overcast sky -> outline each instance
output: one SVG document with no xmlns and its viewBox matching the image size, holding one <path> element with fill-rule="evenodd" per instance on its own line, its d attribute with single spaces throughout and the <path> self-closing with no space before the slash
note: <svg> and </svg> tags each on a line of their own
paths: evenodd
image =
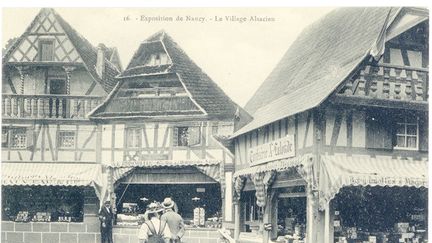
<svg viewBox="0 0 432 243">
<path fill-rule="evenodd" d="M 101 43 L 118 48 L 122 63 L 125 68 L 141 42 L 156 32 L 162 29 L 168 32 L 190 57 L 239 105 L 244 106 L 249 99 L 275 66 L 291 44 L 305 27 L 329 12 L 333 8 L 182 8 L 129 8 L 57 8 L 56 11 L 80 33 L 94 45 Z M 9 38 L 21 35 L 40 9 L 24 8 L 4 8 L 2 20 L 3 27 L 2 38 L 3 48 Z M 140 21 L 144 17 L 158 17 L 166 20 L 152 22 Z M 254 16 L 267 20 L 259 22 L 249 20 Z M 188 16 L 196 21 L 187 21 Z M 177 16 L 182 17 L 183 21 L 178 21 Z M 227 17 L 236 19 L 228 22 Z M 124 21 L 129 16 L 130 21 Z M 242 22 L 242 18 L 248 19 Z"/>
</svg>

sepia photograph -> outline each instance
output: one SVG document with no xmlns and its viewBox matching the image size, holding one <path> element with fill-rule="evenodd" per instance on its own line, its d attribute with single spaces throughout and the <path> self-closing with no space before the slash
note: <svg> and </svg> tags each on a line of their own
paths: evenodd
<svg viewBox="0 0 432 243">
<path fill-rule="evenodd" d="M 387 6 L 383 7 L 157 7 L 112 8 L 56 7 L 2 7 L 1 164 L 1 242 L 8 243 L 400 243 L 428 243 L 428 128 L 429 8 L 417 6 Z"/>
</svg>

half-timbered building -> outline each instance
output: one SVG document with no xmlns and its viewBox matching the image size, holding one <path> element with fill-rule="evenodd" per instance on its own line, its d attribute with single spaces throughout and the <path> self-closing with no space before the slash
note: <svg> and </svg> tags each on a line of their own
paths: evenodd
<svg viewBox="0 0 432 243">
<path fill-rule="evenodd" d="M 234 133 L 235 155 L 235 238 L 241 242 L 268 242 L 283 237 L 298 240 L 305 238 L 307 242 L 345 242 L 357 238 L 355 242 L 388 242 L 400 242 L 408 239 L 423 243 L 426 235 L 418 232 L 427 231 L 427 199 L 428 121 L 428 72 L 429 12 L 423 8 L 347 8 L 335 10 L 305 29 L 288 50 L 279 63 L 244 108 L 253 116 L 253 120 Z M 420 231 L 400 230 L 401 221 L 415 227 Z"/>
<path fill-rule="evenodd" d="M 98 123 L 98 128 L 101 132 L 101 142 L 98 146 L 101 152 L 101 160 L 108 169 L 108 192 L 111 199 L 116 202 L 118 213 L 118 224 L 136 224 L 129 215 L 121 215 L 130 211 L 125 206 L 131 203 L 140 206 L 154 200 L 160 201 L 169 196 L 177 203 L 178 209 L 187 222 L 195 218 L 194 208 L 204 207 L 206 218 L 222 217 L 224 223 L 233 225 L 232 193 L 233 155 L 226 140 L 234 131 L 234 125 L 241 118 L 247 121 L 248 115 L 240 108 L 195 64 L 169 35 L 162 30 L 142 42 L 124 72 L 118 76 L 118 83 L 105 102 L 98 106 L 90 115 L 90 119 Z M 195 220 L 192 224 L 202 226 L 207 223 Z"/>
<path fill-rule="evenodd" d="M 95 47 L 76 31 L 53 9 L 42 9 L 21 36 L 10 41 L 2 57 L 2 161 L 1 165 L 2 193 L 2 239 L 6 242 L 64 242 L 72 240 L 86 242 L 94 242 L 98 239 L 99 225 L 97 215 L 100 195 L 103 185 L 101 158 L 97 151 L 97 145 L 101 138 L 101 133 L 97 128 L 96 123 L 90 121 L 87 116 L 90 111 L 98 106 L 114 87 L 117 81 L 113 78 L 120 73 L 121 66 L 116 48 L 108 48 L 102 44 Z M 31 223 L 19 223 L 24 222 L 35 221 Z"/>
</svg>

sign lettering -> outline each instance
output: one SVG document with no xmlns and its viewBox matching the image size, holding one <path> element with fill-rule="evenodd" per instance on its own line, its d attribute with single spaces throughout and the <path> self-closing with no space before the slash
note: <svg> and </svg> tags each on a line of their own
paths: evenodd
<svg viewBox="0 0 432 243">
<path fill-rule="evenodd" d="M 251 166 L 260 164 L 280 159 L 295 157 L 294 135 L 286 135 L 288 136 L 254 147 L 249 149 L 249 162 Z"/>
</svg>

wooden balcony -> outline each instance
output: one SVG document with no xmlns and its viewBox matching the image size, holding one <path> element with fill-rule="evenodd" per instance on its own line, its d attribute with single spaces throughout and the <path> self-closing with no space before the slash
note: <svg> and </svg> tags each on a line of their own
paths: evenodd
<svg viewBox="0 0 432 243">
<path fill-rule="evenodd" d="M 383 63 L 377 65 L 368 63 L 355 76 L 344 85 L 334 99 L 340 102 L 353 100 L 358 101 L 366 100 L 365 104 L 373 103 L 382 104 L 388 102 L 403 105 L 408 105 L 413 104 L 422 106 L 428 102 L 428 69 L 406 66 L 401 66 Z"/>
<path fill-rule="evenodd" d="M 6 94 L 2 94 L 2 118 L 15 118 L 44 119 L 86 119 L 87 114 L 103 101 L 104 97 L 96 96 L 83 96 L 61 95 L 28 95 Z"/>
<path fill-rule="evenodd" d="M 146 113 L 157 112 L 184 111 L 198 111 L 197 107 L 188 96 L 149 96 L 147 97 L 124 97 L 113 99 L 111 103 L 107 108 L 107 112 L 142 112 Z"/>
</svg>

